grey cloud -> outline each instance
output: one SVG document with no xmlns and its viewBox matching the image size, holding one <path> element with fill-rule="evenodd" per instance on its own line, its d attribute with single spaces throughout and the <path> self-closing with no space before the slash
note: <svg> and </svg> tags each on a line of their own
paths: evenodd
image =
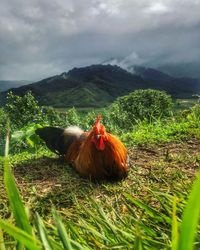
<svg viewBox="0 0 200 250">
<path fill-rule="evenodd" d="M 200 38 L 200 32 L 199 28 L 200 20 L 200 0 L 187 0 L 160 0 L 156 1 L 150 0 L 86 0 L 82 1 L 78 0 L 57 0 L 53 1 L 25 0 L 1 0 L 0 8 L 0 79 L 18 79 L 37 80 L 54 74 L 58 74 L 75 66 L 82 66 L 94 63 L 99 63 L 110 58 L 120 58 L 125 57 L 125 63 L 145 63 L 155 65 L 172 62 L 199 60 L 200 48 L 199 42 Z"/>
</svg>

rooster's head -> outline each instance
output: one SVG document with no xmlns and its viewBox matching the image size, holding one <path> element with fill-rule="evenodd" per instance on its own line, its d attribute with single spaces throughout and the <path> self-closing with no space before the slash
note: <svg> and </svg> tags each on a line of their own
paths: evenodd
<svg viewBox="0 0 200 250">
<path fill-rule="evenodd" d="M 98 116 L 94 125 L 93 124 L 92 133 L 92 141 L 95 145 L 97 149 L 97 150 L 101 150 L 101 151 L 105 149 L 105 143 L 104 143 L 107 139 L 107 135 L 106 130 L 103 124 L 100 124 L 101 115 L 98 115 Z"/>
</svg>

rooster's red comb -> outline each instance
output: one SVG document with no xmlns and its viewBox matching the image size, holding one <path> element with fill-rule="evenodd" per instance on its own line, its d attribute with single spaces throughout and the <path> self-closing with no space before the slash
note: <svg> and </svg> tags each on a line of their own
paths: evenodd
<svg viewBox="0 0 200 250">
<path fill-rule="evenodd" d="M 98 115 L 96 119 L 95 126 L 99 126 L 100 125 L 101 115 Z"/>
</svg>

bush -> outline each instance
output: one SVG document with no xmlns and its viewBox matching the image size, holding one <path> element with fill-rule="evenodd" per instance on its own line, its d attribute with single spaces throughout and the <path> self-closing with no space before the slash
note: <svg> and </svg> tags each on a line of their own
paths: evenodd
<svg viewBox="0 0 200 250">
<path fill-rule="evenodd" d="M 61 118 L 61 113 L 57 111 L 57 110 L 52 107 L 44 107 L 42 108 L 43 118 L 44 122 L 45 120 L 46 125 L 53 126 L 63 126 L 64 121 L 62 120 L 66 120 L 62 117 Z"/>
<path fill-rule="evenodd" d="M 66 116 L 67 114 L 67 121 L 69 125 L 74 125 L 78 126 L 80 123 L 80 118 L 78 114 L 76 109 L 74 107 L 68 110 Z"/>
<path fill-rule="evenodd" d="M 4 151 L 5 143 L 6 127 L 6 123 L 7 119 L 6 120 L 6 115 L 3 108 L 0 108 L 0 156 L 3 155 Z"/>
<path fill-rule="evenodd" d="M 42 119 L 42 114 L 41 109 L 31 92 L 27 92 L 23 97 L 15 95 L 11 92 L 9 92 L 7 96 L 7 101 L 5 107 L 5 111 L 10 120 L 11 128 L 18 129 L 30 123 L 36 122 L 40 122 Z"/>
<path fill-rule="evenodd" d="M 107 131 L 110 132 L 117 134 L 119 133 L 119 128 L 118 124 L 114 121 L 110 111 L 108 108 L 103 108 L 105 109 L 98 110 L 94 110 L 89 112 L 85 115 L 82 118 L 80 126 L 85 130 L 90 130 L 94 124 L 98 115 L 100 115 L 102 116 L 101 123 L 105 125 Z"/>
<path fill-rule="evenodd" d="M 119 104 L 119 99 L 111 105 L 109 109 L 109 114 L 111 123 L 121 129 L 130 130 L 135 122 L 135 120 L 133 123 L 132 119 L 129 118 L 129 115 L 127 111 L 123 109 L 120 103 Z"/>
<path fill-rule="evenodd" d="M 118 123 L 120 127 L 128 128 L 139 120 L 141 121 L 144 120 L 150 121 L 159 118 L 170 116 L 172 109 L 173 105 L 171 96 L 162 91 L 148 89 L 146 90 L 137 90 L 133 92 L 128 95 L 118 98 L 111 106 L 110 110 L 112 119 Z"/>
<path fill-rule="evenodd" d="M 78 126 L 80 123 L 80 118 L 78 113 L 76 109 L 74 108 L 68 109 L 67 111 L 61 112 L 57 110 L 52 107 L 44 107 L 43 110 L 43 120 L 50 126 L 62 127 L 66 127 L 74 125 Z"/>
<path fill-rule="evenodd" d="M 200 103 L 198 103 L 191 108 L 191 112 L 192 113 L 188 114 L 187 118 L 190 120 L 196 121 L 200 121 Z"/>
</svg>

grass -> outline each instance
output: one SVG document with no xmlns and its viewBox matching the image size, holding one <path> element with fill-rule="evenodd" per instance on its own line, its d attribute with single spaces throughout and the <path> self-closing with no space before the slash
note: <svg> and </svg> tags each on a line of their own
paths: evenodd
<svg viewBox="0 0 200 250">
<path fill-rule="evenodd" d="M 162 249 L 187 250 L 200 248 L 200 229 L 198 225 L 200 210 L 199 198 L 200 182 L 200 176 L 193 184 L 200 166 L 200 121 L 196 115 L 189 115 L 183 119 L 173 118 L 164 121 L 158 120 L 152 123 L 142 122 L 138 123 L 131 132 L 120 135 L 128 147 L 130 159 L 130 171 L 127 179 L 117 183 L 100 182 L 96 183 L 80 178 L 77 173 L 54 155 L 41 146 L 35 154 L 25 151 L 9 157 L 0 158 L 0 218 L 0 237 L 0 249 L 12 249 L 23 245 L 29 249 L 89 249 Z"/>
<path fill-rule="evenodd" d="M 186 199 L 193 180 L 199 167 L 199 155 L 200 141 L 194 139 L 186 142 L 168 143 L 162 145 L 134 148 L 130 147 L 131 168 L 128 178 L 124 181 L 117 183 L 93 183 L 80 177 L 71 169 L 46 151 L 36 156 L 25 152 L 11 158 L 10 163 L 13 167 L 15 178 L 24 201 L 29 212 L 29 218 L 34 226 L 33 230 L 41 242 L 49 240 L 41 236 L 47 234 L 50 239 L 51 249 L 71 249 L 64 248 L 63 244 L 70 244 L 72 249 L 125 249 L 168 249 L 172 248 L 172 237 L 171 228 L 174 224 L 173 215 L 179 226 L 182 212 L 186 203 Z M 0 212 L 3 218 L 14 221 L 7 206 L 5 191 L 0 194 L 4 207 Z M 16 243 L 4 233 L 6 248 Z M 200 240 L 198 235 L 196 241 L 196 246 L 200 248 Z M 173 210 L 174 204 L 174 195 L 176 199 L 176 209 Z M 52 211 L 52 206 L 58 211 L 59 215 Z M 62 228 L 65 232 L 58 232 L 58 228 Z M 60 238 L 66 238 L 67 234 L 67 239 L 65 243 Z M 27 235 L 21 235 L 19 230 L 19 235 L 27 238 Z M 63 218 L 61 223 L 58 218 Z M 2 185 L 1 190 L 5 190 Z M 39 217 L 34 214 L 39 213 Z"/>
<path fill-rule="evenodd" d="M 195 105 L 198 101 L 198 98 L 192 97 L 194 98 L 186 99 L 183 98 L 181 99 L 178 98 L 174 100 L 175 102 L 175 109 L 177 110 L 181 110 L 188 109 Z"/>
<path fill-rule="evenodd" d="M 189 138 L 200 138 L 200 120 L 199 118 L 195 120 L 189 120 L 191 118 L 178 120 L 171 118 L 167 120 L 157 120 L 150 123 L 146 121 L 140 122 L 134 126 L 132 131 L 122 134 L 121 139 L 128 145 L 145 145 L 161 143 L 172 142 L 177 142 L 185 140 Z"/>
<path fill-rule="evenodd" d="M 200 213 L 200 203 L 197 197 L 199 196 L 200 184 L 200 174 L 199 176 L 193 185 L 193 188 L 190 194 L 188 202 L 183 214 L 183 220 L 180 229 L 179 249 L 191 249 L 195 240 L 196 230 L 198 225 Z M 189 226 L 189 231 L 188 229 Z"/>
</svg>

